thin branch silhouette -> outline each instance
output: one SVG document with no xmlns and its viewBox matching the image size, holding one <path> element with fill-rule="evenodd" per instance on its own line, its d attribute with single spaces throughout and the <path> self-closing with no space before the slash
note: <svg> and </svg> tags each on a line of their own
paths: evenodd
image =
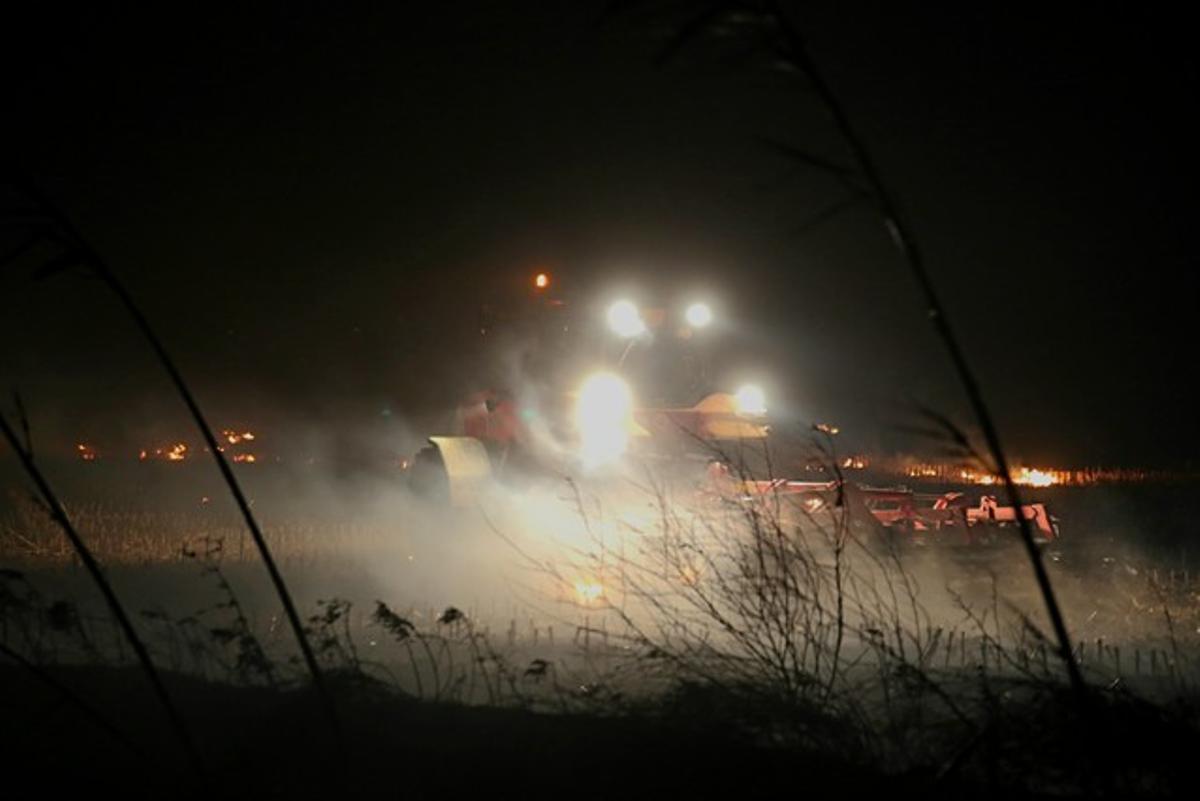
<svg viewBox="0 0 1200 801">
<path fill-rule="evenodd" d="M 1008 460 L 983 392 L 950 323 L 911 226 L 906 221 L 895 196 L 889 190 L 865 141 L 860 137 L 845 108 L 812 57 L 801 33 L 776 0 L 758 3 L 728 2 L 719 7 L 709 6 L 682 25 L 664 53 L 672 58 L 693 40 L 729 20 L 744 25 L 754 19 L 769 37 L 767 41 L 776 60 L 789 64 L 795 74 L 804 77 L 806 89 L 813 91 L 830 115 L 839 134 L 850 151 L 859 176 L 864 181 L 893 243 L 921 292 L 928 317 L 945 348 L 984 437 L 997 478 L 1002 482 L 1009 501 L 1018 511 L 1017 518 L 1021 538 L 1055 634 L 1060 655 L 1072 687 L 1081 699 L 1086 692 L 1086 685 L 1074 655 L 1065 622 L 1029 522 L 1021 513 L 1020 493 L 1010 473 Z M 810 166 L 828 170 L 831 163 L 797 148 L 793 157 Z M 660 53 L 659 64 L 665 60 Z"/>
<path fill-rule="evenodd" d="M 54 223 L 46 237 L 62 246 L 63 252 L 43 263 L 35 277 L 43 279 L 75 267 L 85 268 L 102 281 L 118 299 L 155 354 L 191 415 L 230 492 L 234 499 L 263 561 L 290 624 L 315 687 L 321 697 L 327 715 L 339 742 L 341 731 L 333 701 L 297 610 L 247 499 L 197 401 L 162 341 L 126 287 L 64 214 L 37 189 L 32 182 L 19 173 L 8 175 L 9 181 L 32 203 L 42 217 Z"/>
<path fill-rule="evenodd" d="M 51 517 L 67 538 L 100 591 L 106 603 L 135 654 L 168 718 L 169 723 L 184 749 L 193 769 L 202 781 L 206 781 L 206 774 L 190 731 L 164 684 L 144 644 L 98 562 L 78 532 L 58 497 L 34 461 L 32 452 L 24 446 L 5 415 L 0 412 L 0 431 L 16 455 L 22 466 L 37 488 L 39 495 Z"/>
</svg>

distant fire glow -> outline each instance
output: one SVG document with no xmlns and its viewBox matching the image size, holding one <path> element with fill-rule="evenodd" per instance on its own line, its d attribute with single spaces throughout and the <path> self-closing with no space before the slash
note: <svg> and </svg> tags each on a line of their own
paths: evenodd
<svg viewBox="0 0 1200 801">
<path fill-rule="evenodd" d="M 1015 484 L 1039 489 L 1056 486 L 1091 486 L 1099 484 L 1123 484 L 1165 481 L 1194 480 L 1195 473 L 1139 468 L 1094 466 L 1072 468 L 1015 466 L 1010 470 Z M 912 457 L 876 457 L 871 460 L 870 469 L 884 473 L 936 483 L 984 485 L 989 486 L 998 484 L 998 478 L 988 471 L 964 464 L 960 461 L 929 461 Z"/>
<path fill-rule="evenodd" d="M 83 443 L 78 443 L 76 448 L 79 458 L 84 461 L 95 461 L 98 457 L 96 450 L 90 445 Z"/>
<path fill-rule="evenodd" d="M 220 433 L 228 444 L 238 444 L 244 441 L 255 441 L 255 435 L 248 431 L 240 433 L 234 430 L 225 429 Z"/>
<path fill-rule="evenodd" d="M 1072 483 L 1070 474 L 1066 471 L 1024 467 L 1013 468 L 1010 474 L 1014 484 L 1021 486 L 1025 486 L 1042 488 L 1056 485 Z M 965 482 L 982 485 L 993 485 L 999 483 L 998 477 L 994 475 L 985 473 L 975 473 L 968 470 L 963 470 L 961 476 Z"/>
<path fill-rule="evenodd" d="M 247 429 L 223 428 L 217 435 L 218 442 L 217 451 L 224 453 L 228 450 L 236 451 L 229 457 L 234 463 L 253 463 L 259 461 L 257 454 L 243 452 L 246 445 L 257 440 L 257 434 Z M 139 451 L 138 456 L 139 461 L 152 461 L 181 462 L 186 460 L 193 454 L 188 444 L 182 441 L 177 441 L 172 444 L 150 448 L 145 448 Z M 208 452 L 209 448 L 203 448 L 204 453 Z"/>
<path fill-rule="evenodd" d="M 1045 487 L 1063 483 L 1060 473 L 1061 471 L 1046 470 L 1034 468 L 1021 467 L 1014 472 L 1012 477 L 1015 483 L 1023 485 L 1038 487 Z"/>
<path fill-rule="evenodd" d="M 180 462 L 185 460 L 188 456 L 189 449 L 186 443 L 179 442 L 169 446 L 152 449 L 144 449 L 139 452 L 139 461 L 146 461 L 156 460 L 174 462 Z"/>
<path fill-rule="evenodd" d="M 988 486 L 1000 483 L 999 477 L 991 473 L 978 471 L 973 469 L 933 463 L 915 463 L 906 467 L 904 473 L 907 477 Z M 1079 485 L 1096 483 L 1096 479 L 1084 471 L 1077 471 L 1019 466 L 1011 469 L 1010 474 L 1015 485 L 1040 488 L 1062 485 Z"/>
</svg>

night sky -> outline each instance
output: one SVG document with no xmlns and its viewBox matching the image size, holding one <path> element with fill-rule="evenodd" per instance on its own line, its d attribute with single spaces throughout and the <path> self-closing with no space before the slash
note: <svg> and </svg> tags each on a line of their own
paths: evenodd
<svg viewBox="0 0 1200 801">
<path fill-rule="evenodd" d="M 912 281 L 872 211 L 861 203 L 814 227 L 808 223 L 841 198 L 838 181 L 781 157 L 763 139 L 783 140 L 840 162 L 849 161 L 815 95 L 728 40 L 699 39 L 661 67 L 654 57 L 689 6 L 660 4 L 605 19 L 606 4 L 452 3 L 357 11 L 177 9 L 115 13 L 99 7 L 4 11 L 0 35 L 6 101 L 0 127 L 3 157 L 27 173 L 63 208 L 141 299 L 205 401 L 224 418 L 355 427 L 387 410 L 407 420 L 451 405 L 472 382 L 468 365 L 479 305 L 519 292 L 537 269 L 547 269 L 586 306 L 627 287 L 667 304 L 701 291 L 714 297 L 728 326 L 729 375 L 762 375 L 783 418 L 834 421 L 872 448 L 908 447 L 899 432 L 919 403 L 970 420 Z M 920 237 L 935 279 L 1014 455 L 1031 463 L 1194 466 L 1200 434 L 1191 386 L 1199 379 L 1193 333 L 1197 297 L 1197 66 L 1189 27 L 1160 8 L 1065 11 L 971 4 L 952 12 L 839 2 L 787 6 Z M 13 269 L 0 276 L 0 381 L 23 392 L 35 422 L 71 438 L 175 407 L 144 346 L 97 283 L 69 275 L 39 284 Z"/>
</svg>

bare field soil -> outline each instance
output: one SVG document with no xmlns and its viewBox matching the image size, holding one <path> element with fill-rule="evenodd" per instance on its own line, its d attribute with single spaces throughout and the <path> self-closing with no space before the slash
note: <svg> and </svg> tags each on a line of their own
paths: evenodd
<svg viewBox="0 0 1200 801">
<path fill-rule="evenodd" d="M 178 473 L 154 473 L 156 494 L 106 497 L 100 484 L 67 496 L 70 512 L 131 614 L 199 746 L 203 778 L 195 777 L 100 597 L 41 509 L 17 493 L 0 508 L 0 642 L 3 646 L 4 751 L 26 776 L 51 775 L 58 732 L 72 730 L 79 771 L 53 775 L 57 789 L 108 783 L 134 795 L 178 794 L 375 796 L 384 791 L 428 795 L 463 791 L 582 796 L 717 792 L 756 797 L 793 790 L 957 797 L 984 792 L 1008 795 L 1169 794 L 1186 785 L 1184 754 L 1198 746 L 1194 681 L 1200 674 L 1200 602 L 1186 551 L 1114 522 L 1125 505 L 1096 488 L 1058 497 L 1068 534 L 1045 552 L 1091 694 L 1086 704 L 1067 692 L 1023 555 L 1014 544 L 978 550 L 900 549 L 877 554 L 852 539 L 837 513 L 789 531 L 759 520 L 623 495 L 616 502 L 534 491 L 506 496 L 483 512 L 427 507 L 385 482 L 359 486 L 350 501 L 311 485 L 302 492 L 266 472 L 247 484 L 329 684 L 340 723 L 331 724 L 311 686 L 258 556 L 223 498 Z"/>
</svg>

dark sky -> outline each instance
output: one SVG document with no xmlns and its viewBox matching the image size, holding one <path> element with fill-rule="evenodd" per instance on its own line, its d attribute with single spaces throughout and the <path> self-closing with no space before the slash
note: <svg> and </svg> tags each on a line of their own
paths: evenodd
<svg viewBox="0 0 1200 801">
<path fill-rule="evenodd" d="M 917 293 L 869 208 L 856 207 L 812 229 L 805 224 L 840 196 L 835 180 L 779 158 L 762 139 L 784 139 L 838 161 L 848 158 L 814 96 L 787 76 L 740 57 L 736 43 L 699 41 L 664 68 L 653 65 L 666 20 L 687 18 L 686 7 L 597 23 L 606 4 L 456 3 L 359 11 L 165 9 L 157 14 L 51 7 L 0 20 L 0 65 L 5 76 L 2 155 L 35 177 L 130 284 L 208 402 L 224 415 L 259 420 L 275 415 L 349 427 L 387 407 L 402 416 L 450 406 L 469 382 L 454 354 L 470 351 L 479 303 L 504 297 L 543 265 L 589 302 L 628 286 L 667 303 L 699 288 L 714 295 L 729 325 L 728 375 L 764 376 L 778 408 L 801 419 L 833 420 L 874 446 L 891 447 L 918 402 L 969 420 L 945 357 L 924 318 Z M 1190 385 L 1200 378 L 1192 351 L 1197 300 L 1197 67 L 1185 20 L 1134 8 L 1068 11 L 976 5 L 953 12 L 817 2 L 788 6 L 915 227 L 946 304 L 1014 453 L 1028 461 L 1176 465 L 1195 458 L 1200 437 Z M 71 277 L 36 285 L 12 271 L 0 278 L 0 376 L 59 426 L 95 429 L 112 417 L 156 409 L 165 387 L 131 330 L 95 283 Z"/>
</svg>

